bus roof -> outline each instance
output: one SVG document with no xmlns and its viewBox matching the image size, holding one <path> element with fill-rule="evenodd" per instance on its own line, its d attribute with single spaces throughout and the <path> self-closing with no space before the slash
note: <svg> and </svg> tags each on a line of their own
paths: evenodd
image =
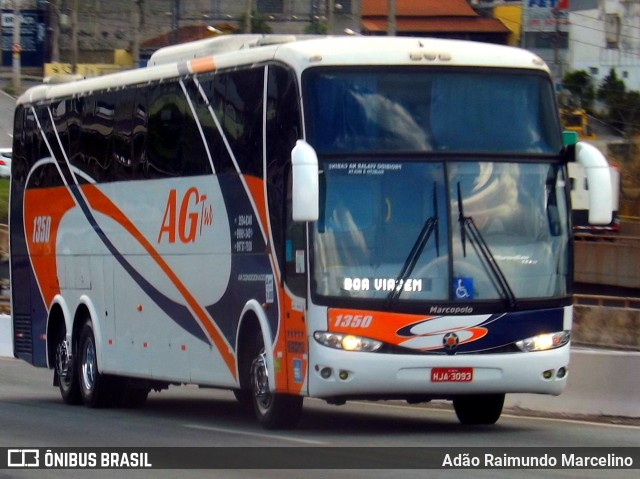
<svg viewBox="0 0 640 479">
<path fill-rule="evenodd" d="M 197 73 L 276 60 L 289 64 L 299 72 L 311 66 L 366 65 L 405 65 L 495 67 L 533 69 L 548 72 L 548 67 L 538 56 L 528 51 L 508 46 L 457 40 L 409 37 L 365 36 L 331 36 L 249 35 L 228 35 L 164 48 L 157 51 L 151 58 L 147 67 L 67 83 L 42 85 L 27 90 L 18 100 L 18 104 L 36 103 L 53 99 L 85 95 L 95 91 L 116 90 L 128 85 L 140 84 Z"/>
</svg>

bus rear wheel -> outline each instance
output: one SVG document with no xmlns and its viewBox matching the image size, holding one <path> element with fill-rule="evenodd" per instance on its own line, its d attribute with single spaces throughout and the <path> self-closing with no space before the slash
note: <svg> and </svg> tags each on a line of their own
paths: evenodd
<svg viewBox="0 0 640 479">
<path fill-rule="evenodd" d="M 470 395 L 457 397 L 453 399 L 453 404 L 455 412 L 459 420 L 462 424 L 477 425 L 487 425 L 496 423 L 501 415 L 505 398 L 505 394 L 489 394 L 485 395 Z"/>
<path fill-rule="evenodd" d="M 83 327 L 80 335 L 78 361 L 77 363 L 80 391 L 84 404 L 92 408 L 113 406 L 114 400 L 114 391 L 109 377 L 99 372 L 96 350 L 95 337 L 91 321 L 87 321 Z"/>
<path fill-rule="evenodd" d="M 303 402 L 303 397 L 284 394 L 272 393 L 270 389 L 270 380 L 262 334 L 258 333 L 255 342 L 249 371 L 253 406 L 257 419 L 265 429 L 285 429 L 295 427 L 301 415 Z"/>
<path fill-rule="evenodd" d="M 66 339 L 66 332 L 63 330 L 58 338 L 55 355 L 54 384 L 58 385 L 63 400 L 66 404 L 73 405 L 83 404 L 80 390 L 75 357 L 72 352 L 72 348 Z"/>
</svg>

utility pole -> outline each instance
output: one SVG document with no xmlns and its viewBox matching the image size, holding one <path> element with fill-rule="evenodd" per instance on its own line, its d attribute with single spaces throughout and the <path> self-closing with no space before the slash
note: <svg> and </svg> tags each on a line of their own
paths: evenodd
<svg viewBox="0 0 640 479">
<path fill-rule="evenodd" d="M 387 36 L 396 36 L 396 0 L 387 0 L 388 9 L 387 32 Z"/>
<path fill-rule="evenodd" d="M 172 0 L 171 24 L 171 44 L 177 44 L 179 41 L 178 34 L 179 36 L 180 6 L 179 0 Z"/>
<path fill-rule="evenodd" d="M 140 35 L 143 22 L 144 0 L 136 0 L 132 8 L 132 36 L 131 53 L 134 66 L 139 66 L 140 56 Z"/>
<path fill-rule="evenodd" d="M 71 33 L 72 37 L 71 40 L 71 66 L 73 74 L 77 73 L 78 57 L 79 52 L 78 51 L 78 0 L 73 0 L 71 14 Z"/>
<path fill-rule="evenodd" d="M 60 62 L 60 10 L 58 4 L 59 0 L 51 0 L 46 3 L 49 5 L 49 23 L 51 31 L 51 62 L 56 63 Z"/>
<path fill-rule="evenodd" d="M 335 25 L 334 26 L 335 20 L 334 14 L 335 12 L 335 0 L 328 0 L 328 4 L 327 27 L 327 34 L 331 35 L 334 33 Z"/>
<path fill-rule="evenodd" d="M 252 0 L 245 0 L 245 8 L 244 29 L 244 33 L 252 33 L 252 24 L 251 20 L 252 12 Z"/>
<path fill-rule="evenodd" d="M 21 50 L 20 29 L 21 23 L 20 0 L 13 0 L 14 11 L 13 18 L 12 68 L 12 85 L 15 93 L 19 93 L 21 86 Z"/>
</svg>

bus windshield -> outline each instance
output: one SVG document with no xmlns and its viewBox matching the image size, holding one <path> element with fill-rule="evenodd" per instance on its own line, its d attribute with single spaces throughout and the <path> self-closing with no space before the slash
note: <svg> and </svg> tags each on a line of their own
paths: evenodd
<svg viewBox="0 0 640 479">
<path fill-rule="evenodd" d="M 314 229 L 314 291 L 321 296 L 363 298 L 400 301 L 417 300 L 467 301 L 476 300 L 509 300 L 558 297 L 567 294 L 568 269 L 566 248 L 568 229 L 567 207 L 563 192 L 565 181 L 561 166 L 547 163 L 522 163 L 453 161 L 441 162 L 397 161 L 373 159 L 349 162 L 340 160 L 324 162 L 320 218 Z"/>
<path fill-rule="evenodd" d="M 564 171 L 558 156 L 562 149 L 552 87 L 547 78 L 534 72 L 494 69 L 429 69 L 372 67 L 365 69 L 316 68 L 308 70 L 302 77 L 308 140 L 318 153 L 323 174 L 320 219 L 315 226 L 313 239 L 314 251 L 313 291 L 320 297 L 345 297 L 384 300 L 388 302 L 500 300 L 515 305 L 518 300 L 566 296 L 568 289 L 568 223 Z"/>
<path fill-rule="evenodd" d="M 562 147 L 552 85 L 548 78 L 538 73 L 496 69 L 418 69 L 407 67 L 394 69 L 377 67 L 357 70 L 348 68 L 334 69 L 323 68 L 309 69 L 303 76 L 308 142 L 320 153 L 368 151 L 427 151 L 444 152 L 453 151 L 543 153 L 557 154 Z"/>
</svg>

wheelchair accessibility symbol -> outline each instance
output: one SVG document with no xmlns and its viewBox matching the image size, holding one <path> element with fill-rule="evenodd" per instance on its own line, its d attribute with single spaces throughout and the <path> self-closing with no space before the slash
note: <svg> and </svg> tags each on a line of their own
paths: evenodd
<svg viewBox="0 0 640 479">
<path fill-rule="evenodd" d="M 454 293 L 455 299 L 462 300 L 469 300 L 473 299 L 474 295 L 473 284 L 473 278 L 454 277 Z"/>
</svg>

